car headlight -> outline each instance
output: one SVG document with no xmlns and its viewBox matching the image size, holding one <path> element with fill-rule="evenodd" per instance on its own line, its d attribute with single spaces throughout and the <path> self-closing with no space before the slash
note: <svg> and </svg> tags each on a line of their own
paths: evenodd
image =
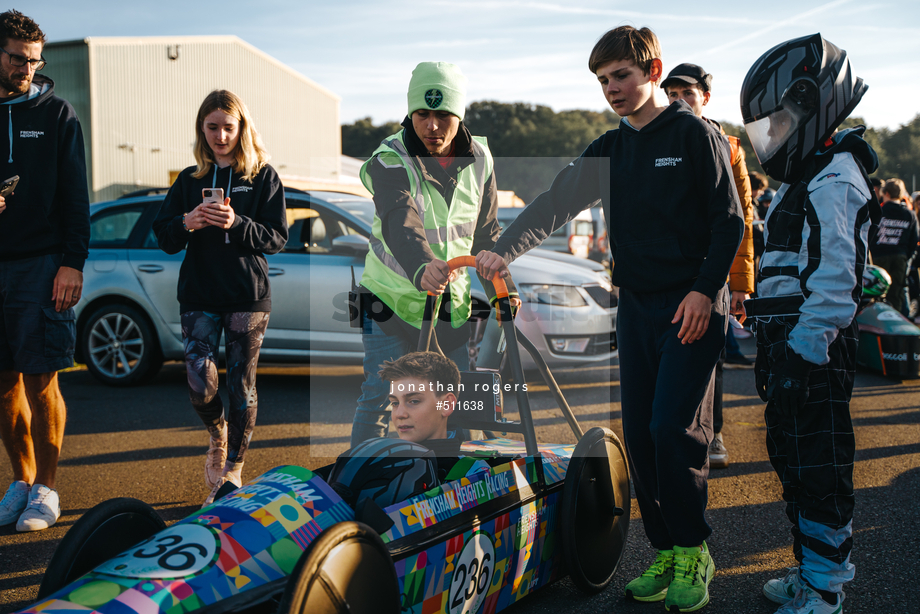
<svg viewBox="0 0 920 614">
<path fill-rule="evenodd" d="M 598 278 L 597 283 L 608 292 L 613 293 L 613 286 L 609 278 L 605 275 L 599 275 Z"/>
<path fill-rule="evenodd" d="M 570 307 L 578 307 L 587 305 L 586 301 L 576 287 L 572 286 L 557 284 L 520 284 L 518 288 L 522 299 L 531 303 Z"/>
</svg>

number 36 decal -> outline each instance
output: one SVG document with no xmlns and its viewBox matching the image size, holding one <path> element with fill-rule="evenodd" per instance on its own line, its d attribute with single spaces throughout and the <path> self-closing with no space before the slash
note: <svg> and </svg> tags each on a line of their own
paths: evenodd
<svg viewBox="0 0 920 614">
<path fill-rule="evenodd" d="M 216 535 L 210 530 L 198 524 L 182 524 L 170 527 L 96 568 L 97 572 L 123 577 L 159 579 L 184 577 L 194 574 L 208 566 L 214 559 L 218 548 Z"/>
<path fill-rule="evenodd" d="M 466 614 L 477 611 L 485 598 L 494 572 L 494 548 L 491 539 L 487 533 L 478 531 L 468 540 L 455 564 L 449 595 L 449 614 Z"/>
</svg>

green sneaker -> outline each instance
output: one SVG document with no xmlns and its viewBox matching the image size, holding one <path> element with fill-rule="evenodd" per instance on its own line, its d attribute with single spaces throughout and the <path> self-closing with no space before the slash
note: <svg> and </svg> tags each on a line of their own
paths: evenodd
<svg viewBox="0 0 920 614">
<path fill-rule="evenodd" d="M 674 573 L 674 550 L 659 550 L 653 564 L 639 577 L 628 583 L 625 588 L 625 595 L 641 602 L 648 602 L 661 601 L 665 598 Z"/>
<path fill-rule="evenodd" d="M 701 548 L 683 548 L 675 546 L 674 551 L 674 577 L 667 591 L 666 610 L 673 612 L 692 612 L 700 609 L 709 603 L 708 586 L 715 571 L 715 566 L 709 553 L 707 545 L 704 540 Z"/>
</svg>

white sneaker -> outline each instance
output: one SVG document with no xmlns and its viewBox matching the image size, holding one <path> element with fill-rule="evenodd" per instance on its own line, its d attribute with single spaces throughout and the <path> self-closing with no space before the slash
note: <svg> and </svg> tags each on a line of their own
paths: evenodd
<svg viewBox="0 0 920 614">
<path fill-rule="evenodd" d="M 791 600 L 777 610 L 775 614 L 843 614 L 842 603 L 846 596 L 842 591 L 836 595 L 836 602 L 833 604 L 829 604 L 823 600 L 821 596 L 807 585 L 803 585 Z"/>
<path fill-rule="evenodd" d="M 0 526 L 11 524 L 17 520 L 27 506 L 31 487 L 27 482 L 21 481 L 14 481 L 9 487 L 0 503 Z"/>
<path fill-rule="evenodd" d="M 784 604 L 793 599 L 798 591 L 803 585 L 799 576 L 799 567 L 787 568 L 787 573 L 783 578 L 769 580 L 763 587 L 763 595 L 775 603 Z"/>
<path fill-rule="evenodd" d="M 723 440 L 722 433 L 716 433 L 709 447 L 709 452 L 710 468 L 713 469 L 727 468 L 729 466 L 728 453 Z"/>
<path fill-rule="evenodd" d="M 216 429 L 219 435 L 217 438 L 210 436 L 210 446 L 206 456 L 205 467 L 205 480 L 208 487 L 213 488 L 220 480 L 227 457 L 228 431 L 227 423 L 224 420 L 220 429 Z"/>
<path fill-rule="evenodd" d="M 60 503 L 57 491 L 41 484 L 36 484 L 32 486 L 27 507 L 17 522 L 16 529 L 21 532 L 42 530 L 54 525 L 60 515 Z"/>
</svg>

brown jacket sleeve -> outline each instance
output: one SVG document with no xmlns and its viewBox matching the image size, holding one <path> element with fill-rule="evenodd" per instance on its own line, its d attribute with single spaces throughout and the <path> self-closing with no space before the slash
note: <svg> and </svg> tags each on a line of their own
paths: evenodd
<svg viewBox="0 0 920 614">
<path fill-rule="evenodd" d="M 734 180 L 744 215 L 744 231 L 741 243 L 730 270 L 728 282 L 731 291 L 736 292 L 753 293 L 755 289 L 754 278 L 754 253 L 752 229 L 753 215 L 752 191 L 744 153 L 737 138 L 729 136 L 732 157 L 731 162 Z"/>
</svg>

